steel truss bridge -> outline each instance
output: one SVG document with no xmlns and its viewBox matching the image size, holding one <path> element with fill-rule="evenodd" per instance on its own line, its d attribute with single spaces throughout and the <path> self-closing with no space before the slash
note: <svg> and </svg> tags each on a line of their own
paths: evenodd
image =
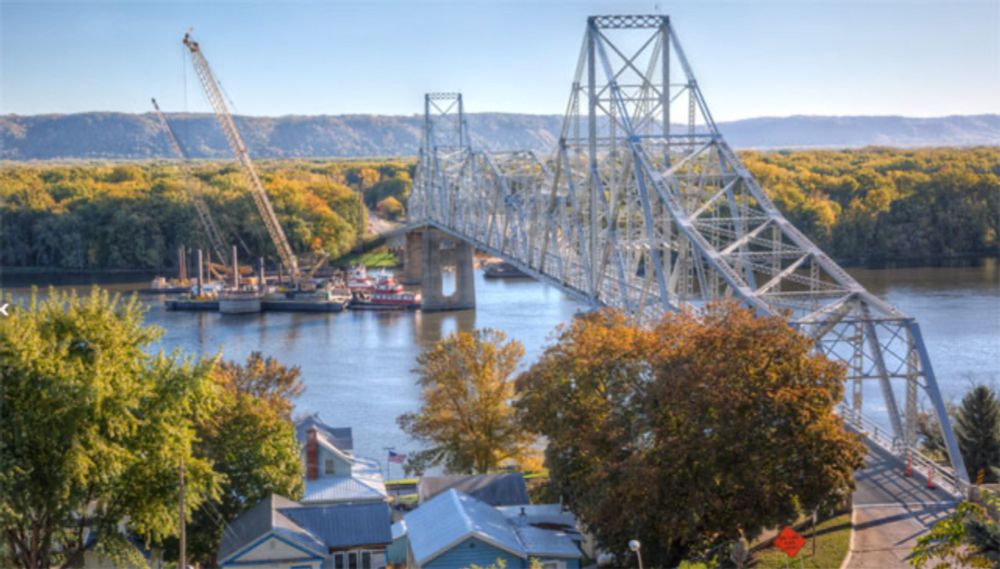
<svg viewBox="0 0 1000 569">
<path fill-rule="evenodd" d="M 968 478 L 920 330 L 914 319 L 873 295 L 802 234 L 777 209 L 718 130 L 669 18 L 658 14 L 589 17 L 555 155 L 541 157 L 530 151 L 487 152 L 471 143 L 460 93 L 432 93 L 425 96 L 425 119 L 417 173 L 409 207 L 412 224 L 434 227 L 502 259 L 593 307 L 617 306 L 644 323 L 686 306 L 700 307 L 713 300 L 733 298 L 765 315 L 780 315 L 815 342 L 816 350 L 847 365 L 848 394 L 838 410 L 848 425 L 900 457 L 908 456 L 916 467 L 938 468 L 917 450 L 918 399 L 925 394 L 941 429 L 952 466 L 935 472 L 935 480 L 956 494 L 965 494 Z M 889 417 L 889 429 L 881 428 L 862 413 L 865 400 L 880 406 Z"/>
</svg>

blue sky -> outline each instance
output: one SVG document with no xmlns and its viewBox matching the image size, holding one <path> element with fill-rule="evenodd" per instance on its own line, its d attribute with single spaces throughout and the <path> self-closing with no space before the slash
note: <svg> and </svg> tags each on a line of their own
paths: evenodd
<svg viewBox="0 0 1000 569">
<path fill-rule="evenodd" d="M 188 2 L 115 1 L 87 2 L 0 2 L 0 112 L 25 114 L 95 111 L 146 112 L 154 95 L 166 111 L 208 111 L 179 40 L 190 25 L 239 113 L 258 115 L 369 113 L 412 114 L 420 112 L 425 91 L 462 90 L 467 110 L 562 114 L 588 14 L 653 12 L 669 13 L 716 120 L 799 114 L 935 116 L 1000 112 L 1000 1 L 748 1 L 475 1 L 369 0 L 365 2 L 216 1 Z"/>
</svg>

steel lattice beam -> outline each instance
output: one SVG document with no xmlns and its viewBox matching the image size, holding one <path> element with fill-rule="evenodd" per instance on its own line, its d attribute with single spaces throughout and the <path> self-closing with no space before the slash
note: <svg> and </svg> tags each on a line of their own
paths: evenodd
<svg viewBox="0 0 1000 569">
<path fill-rule="evenodd" d="M 667 16 L 599 16 L 589 18 L 558 146 L 552 159 L 542 160 L 530 152 L 486 153 L 470 145 L 461 94 L 429 94 L 425 100 L 425 128 L 410 210 L 414 223 L 431 225 L 455 235 L 594 306 L 618 306 L 643 322 L 684 306 L 702 306 L 713 300 L 735 297 L 762 314 L 781 315 L 816 342 L 816 350 L 846 364 L 853 387 L 849 421 L 862 417 L 862 382 L 878 381 L 892 428 L 892 450 L 898 453 L 916 453 L 916 395 L 921 387 L 934 406 L 958 484 L 968 483 L 967 476 L 917 322 L 870 293 L 785 219 L 720 134 Z M 906 400 L 902 412 L 896 401 L 894 381 L 905 383 Z M 676 117 L 686 117 L 686 124 L 674 124 Z"/>
</svg>

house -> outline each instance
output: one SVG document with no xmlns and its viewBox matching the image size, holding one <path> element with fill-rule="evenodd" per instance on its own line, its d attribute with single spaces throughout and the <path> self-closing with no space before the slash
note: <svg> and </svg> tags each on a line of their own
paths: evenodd
<svg viewBox="0 0 1000 569">
<path fill-rule="evenodd" d="M 582 555 L 579 545 L 580 537 L 571 514 L 562 511 L 558 505 L 526 506 L 501 510 L 454 489 L 448 489 L 406 514 L 403 521 L 393 527 L 394 542 L 391 548 L 395 555 L 389 559 L 412 569 L 455 569 L 473 565 L 488 566 L 502 559 L 508 569 L 527 569 L 534 558 L 546 569 L 579 569 Z M 405 550 L 405 559 L 400 557 Z"/>
<path fill-rule="evenodd" d="M 217 555 L 219 567 L 238 567 L 242 569 L 380 569 L 386 566 L 386 548 L 391 544 L 391 519 L 388 505 L 381 502 L 348 504 L 305 505 L 277 495 L 271 495 L 242 514 L 224 529 Z"/>
<path fill-rule="evenodd" d="M 334 428 L 322 422 L 317 415 L 310 415 L 296 424 L 306 473 L 305 494 L 300 502 L 312 505 L 346 503 L 384 502 L 389 498 L 379 464 L 374 460 L 355 456 L 353 452 L 353 440 L 350 428 Z"/>
<path fill-rule="evenodd" d="M 318 413 L 313 413 L 298 420 L 295 425 L 298 439 L 301 445 L 305 443 L 307 431 L 311 428 L 315 427 L 322 431 L 326 436 L 337 448 L 346 453 L 353 455 L 353 436 L 352 429 L 348 427 L 335 428 L 328 425 L 321 420 Z"/>
<path fill-rule="evenodd" d="M 423 503 L 448 490 L 453 489 L 471 496 L 492 506 L 512 506 L 529 504 L 530 501 L 525 480 L 520 472 L 509 472 L 474 475 L 424 476 L 419 480 L 417 489 L 419 501 Z"/>
</svg>

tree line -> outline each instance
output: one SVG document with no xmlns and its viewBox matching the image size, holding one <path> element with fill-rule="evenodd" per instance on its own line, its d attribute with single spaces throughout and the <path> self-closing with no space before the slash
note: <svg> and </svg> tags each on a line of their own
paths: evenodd
<svg viewBox="0 0 1000 569">
<path fill-rule="evenodd" d="M 789 219 L 834 258 L 850 263 L 894 261 L 937 261 L 967 255 L 996 255 L 1000 230 L 1000 148 L 982 147 L 978 148 L 905 149 L 871 148 L 838 151 L 822 150 L 743 152 L 741 157 L 755 177 Z"/>
<path fill-rule="evenodd" d="M 898 261 L 933 262 L 964 256 L 996 254 L 1000 232 L 1000 148 L 980 148 L 747 151 L 740 153 L 750 171 L 789 219 L 834 258 L 847 263 Z M 177 245 L 204 245 L 204 238 L 185 189 L 187 178 L 178 163 L 70 164 L 6 163 L 0 174 L 0 264 L 7 267 L 42 267 L 60 269 L 135 269 L 158 270 L 174 267 Z M 328 253 L 335 258 L 353 249 L 365 235 L 368 210 L 391 220 L 404 217 L 415 165 L 411 158 L 372 161 L 316 160 L 260 161 L 261 176 L 293 248 L 302 255 Z M 252 258 L 261 253 L 274 260 L 274 251 L 248 193 L 242 174 L 232 163 L 201 162 L 194 165 L 194 183 L 229 239 L 246 244 Z"/>
<path fill-rule="evenodd" d="M 250 196 L 244 176 L 234 164 L 199 162 L 186 169 L 177 163 L 151 162 L 118 164 L 6 164 L 0 173 L 0 264 L 7 267 L 30 267 L 77 270 L 161 270 L 175 267 L 178 246 L 209 248 L 191 201 L 189 187 L 203 198 L 227 242 L 241 245 L 241 255 L 277 260 L 275 251 Z M 325 253 L 336 259 L 352 250 L 366 234 L 368 210 L 379 208 L 381 201 L 392 200 L 381 208 L 398 216 L 395 206 L 409 194 L 413 164 L 400 161 L 300 161 L 261 161 L 259 171 L 280 222 L 294 250 L 307 259 Z"/>
</svg>

